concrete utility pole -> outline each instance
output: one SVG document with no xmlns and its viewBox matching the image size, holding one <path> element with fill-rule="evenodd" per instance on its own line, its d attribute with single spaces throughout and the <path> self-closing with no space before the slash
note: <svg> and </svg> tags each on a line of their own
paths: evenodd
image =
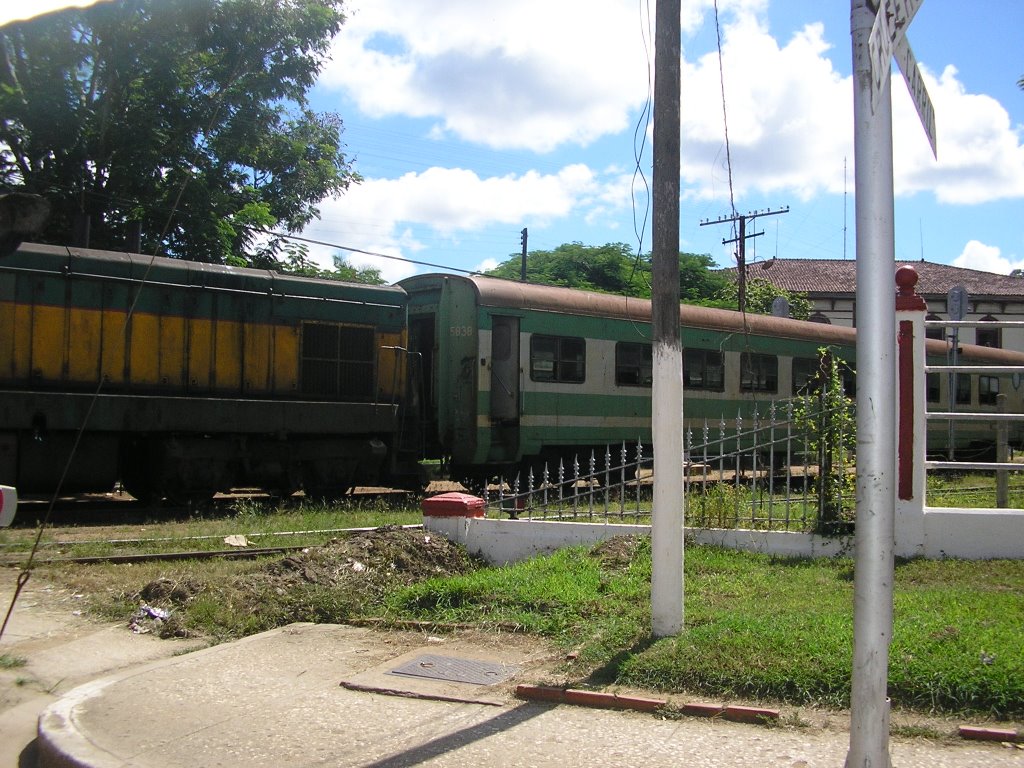
<svg viewBox="0 0 1024 768">
<path fill-rule="evenodd" d="M 682 351 L 680 333 L 679 247 L 681 38 L 680 0 L 657 0 L 656 10 L 653 163 L 652 297 L 653 353 L 652 425 L 654 449 L 654 479 L 652 525 L 652 584 L 651 588 L 652 636 L 663 637 L 677 634 L 683 627 L 683 544 L 684 526 L 682 412 Z"/>
<path fill-rule="evenodd" d="M 739 311 L 746 311 L 746 298 L 745 294 L 746 282 L 746 262 L 745 243 L 747 239 L 763 235 L 763 231 L 750 234 L 746 234 L 746 223 L 748 219 L 753 220 L 760 216 L 776 215 L 790 212 L 786 206 L 776 210 L 755 211 L 747 214 L 730 216 L 722 216 L 715 220 L 706 219 L 700 222 L 700 226 L 724 223 L 739 222 L 739 237 L 721 240 L 723 245 L 734 242 L 738 242 L 737 258 L 738 304 Z"/>
</svg>

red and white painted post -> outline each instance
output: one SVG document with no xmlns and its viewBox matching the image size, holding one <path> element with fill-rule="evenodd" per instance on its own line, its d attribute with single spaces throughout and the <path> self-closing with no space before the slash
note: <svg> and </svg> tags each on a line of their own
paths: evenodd
<svg viewBox="0 0 1024 768">
<path fill-rule="evenodd" d="M 897 403 L 896 453 L 897 457 L 897 487 L 895 517 L 895 556 L 912 557 L 924 554 L 924 507 L 926 474 L 925 467 L 927 430 L 926 413 L 926 386 L 924 365 L 926 360 L 924 323 L 927 307 L 925 301 L 915 290 L 919 277 L 912 266 L 903 265 L 896 271 Z"/>
</svg>

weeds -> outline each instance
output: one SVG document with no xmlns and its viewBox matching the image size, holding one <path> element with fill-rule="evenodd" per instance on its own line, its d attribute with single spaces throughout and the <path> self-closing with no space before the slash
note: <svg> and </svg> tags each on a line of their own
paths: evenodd
<svg viewBox="0 0 1024 768">
<path fill-rule="evenodd" d="M 14 669 L 22 667 L 27 664 L 27 660 L 23 657 L 4 653 L 5 654 L 0 654 L 0 669 Z"/>
</svg>

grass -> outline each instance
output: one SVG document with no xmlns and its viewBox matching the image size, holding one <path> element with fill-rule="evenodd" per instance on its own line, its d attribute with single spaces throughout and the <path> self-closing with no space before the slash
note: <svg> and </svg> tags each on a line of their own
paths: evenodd
<svg viewBox="0 0 1024 768">
<path fill-rule="evenodd" d="M 332 581 L 315 578 L 318 572 L 344 571 L 347 563 L 326 558 L 283 581 L 280 556 L 247 561 L 215 560 L 41 567 L 44 576 L 89 596 L 90 607 L 106 617 L 125 621 L 139 608 L 143 586 L 163 579 L 180 588 L 185 597 L 176 603 L 166 634 L 202 632 L 217 641 L 238 637 L 296 621 L 353 622 L 372 620 L 400 627 L 405 622 L 470 625 L 482 630 L 515 628 L 547 638 L 575 655 L 569 682 L 578 686 L 613 684 L 660 691 L 847 708 L 852 650 L 853 564 L 849 559 L 813 560 L 775 557 L 703 547 L 687 547 L 685 565 L 685 629 L 677 638 L 650 638 L 650 546 L 647 538 L 617 538 L 592 550 L 573 548 L 504 568 L 477 567 L 459 575 L 405 581 L 388 577 L 389 568 L 370 568 L 379 578 Z M 913 561 L 896 564 L 894 637 L 890 650 L 890 693 L 894 706 L 930 713 L 979 713 L 998 718 L 1024 718 L 1024 653 L 1020 642 L 1024 611 L 1024 561 Z M 350 510 L 281 513 L 244 508 L 228 520 L 198 520 L 187 523 L 193 533 L 312 529 L 314 525 L 342 528 L 372 520 L 372 513 Z M 150 527 L 150 535 L 162 537 L 181 523 Z M 401 561 L 402 552 L 378 552 L 384 563 Z M 407 518 L 388 512 L 383 515 L 390 524 Z"/>
<path fill-rule="evenodd" d="M 252 547 L 297 546 L 315 546 L 329 540 L 338 530 L 394 524 L 418 524 L 423 521 L 420 511 L 406 504 L 399 506 L 380 499 L 365 501 L 355 499 L 333 504 L 301 500 L 296 506 L 280 507 L 259 500 L 243 499 L 234 503 L 227 512 L 199 513 L 185 519 L 168 521 L 155 516 L 142 524 L 107 526 L 100 532 L 86 525 L 46 532 L 41 542 L 39 557 L 96 557 L 112 555 L 221 550 L 227 549 L 224 538 L 231 535 L 245 535 Z M 0 553 L 15 555 L 29 552 L 36 535 L 36 529 L 0 529 Z"/>
<path fill-rule="evenodd" d="M 974 508 L 996 508 L 995 473 L 928 472 L 927 481 L 927 501 L 930 506 Z M 1008 489 L 1007 500 L 1009 508 L 1024 509 L 1024 472 L 1011 472 L 1008 476 Z"/>
<path fill-rule="evenodd" d="M 27 664 L 27 660 L 23 657 L 4 653 L 5 654 L 0 654 L 0 669 L 13 669 L 22 667 Z"/>
<path fill-rule="evenodd" d="M 609 570 L 584 550 L 564 550 L 553 556 L 510 567 L 415 585 L 393 595 L 388 606 L 395 615 L 455 622 L 513 622 L 576 649 L 590 671 L 581 684 L 618 684 L 656 690 L 845 707 L 849 706 L 853 593 L 851 561 L 786 559 L 700 547 L 686 551 L 686 629 L 677 637 L 653 641 L 649 636 L 649 546 L 644 542 L 625 569 Z M 928 712 L 979 712 L 998 717 L 1024 716 L 1024 658 L 1020 643 L 1020 623 L 1024 613 L 1024 562 L 912 561 L 898 566 L 895 593 L 895 622 L 890 669 L 890 694 L 895 705 Z"/>
</svg>

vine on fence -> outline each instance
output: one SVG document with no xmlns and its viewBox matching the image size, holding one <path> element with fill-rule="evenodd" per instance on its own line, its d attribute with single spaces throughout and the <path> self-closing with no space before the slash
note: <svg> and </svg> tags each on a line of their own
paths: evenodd
<svg viewBox="0 0 1024 768">
<path fill-rule="evenodd" d="M 843 511 L 853 505 L 843 503 L 854 499 L 855 479 L 853 473 L 856 437 L 855 407 L 852 399 L 846 395 L 843 376 L 845 364 L 827 348 L 820 348 L 818 373 L 808 384 L 804 397 L 797 401 L 794 413 L 795 423 L 807 432 L 809 446 L 816 457 L 819 469 L 817 487 L 819 498 L 818 532 L 824 534 L 848 532 L 852 526 L 852 518 Z"/>
</svg>

